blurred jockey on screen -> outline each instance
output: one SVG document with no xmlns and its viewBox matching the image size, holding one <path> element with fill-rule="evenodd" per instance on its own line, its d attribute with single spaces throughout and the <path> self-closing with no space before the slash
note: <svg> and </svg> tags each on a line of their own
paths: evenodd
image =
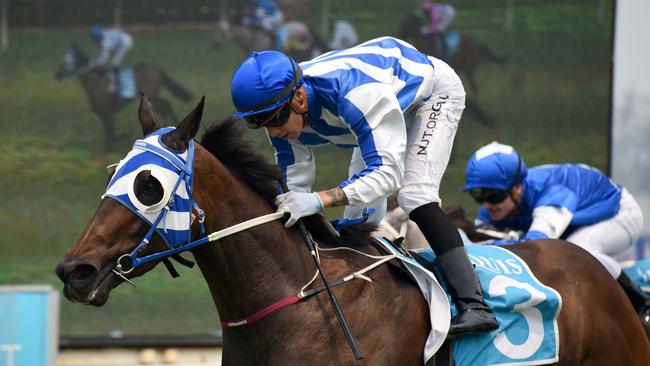
<svg viewBox="0 0 650 366">
<path fill-rule="evenodd" d="M 275 42 L 274 48 L 280 49 L 284 43 L 282 39 L 284 35 L 278 33 L 282 31 L 279 27 L 284 21 L 284 16 L 281 9 L 275 0 L 251 0 L 249 4 L 249 14 L 248 14 L 242 18 L 242 25 L 248 27 L 258 27 L 273 35 Z"/>
<path fill-rule="evenodd" d="M 123 59 L 133 44 L 133 40 L 130 34 L 118 28 L 104 29 L 98 26 L 91 27 L 91 36 L 101 47 L 101 51 L 97 58 L 90 62 L 89 67 L 106 67 L 107 74 L 109 79 L 109 91 L 114 92 L 116 88 L 116 74 L 118 69 L 121 65 Z"/>
<path fill-rule="evenodd" d="M 440 60 L 421 53 L 408 43 L 394 38 L 385 37 L 371 40 L 355 47 L 330 52 L 299 65 L 283 53 L 272 51 L 253 53 L 234 73 L 232 83 L 232 98 L 237 111 L 234 116 L 245 118 L 251 128 L 265 128 L 276 153 L 276 158 L 291 191 L 277 196 L 278 211 L 290 213 L 286 226 L 292 226 L 299 218 L 320 212 L 323 208 L 346 205 L 345 214 L 347 218 L 359 217 L 364 207 L 371 206 L 377 210 L 371 221 L 379 222 L 386 209 L 386 197 L 399 189 L 399 204 L 419 226 L 436 254 L 439 267 L 458 306 L 459 314 L 453 318 L 449 334 L 452 338 L 460 333 L 490 331 L 498 327 L 495 317 L 483 300 L 481 289 L 458 232 L 440 208 L 439 186 L 448 162 L 459 121 L 465 105 L 465 92 L 460 79 L 450 67 Z M 348 179 L 337 187 L 319 192 L 311 192 L 315 177 L 315 162 L 312 148 L 330 143 L 343 148 L 353 148 Z"/>
<path fill-rule="evenodd" d="M 446 60 L 449 58 L 447 46 L 444 35 L 447 28 L 455 17 L 456 13 L 455 9 L 452 4 L 432 3 L 428 0 L 423 0 L 421 4 L 421 9 L 430 19 L 430 24 L 421 31 L 425 34 L 432 34 L 435 39 L 435 46 L 441 57 L 441 58 Z"/>
<path fill-rule="evenodd" d="M 638 204 L 628 191 L 611 180 L 595 168 L 581 164 L 560 164 L 544 165 L 528 169 L 524 161 L 512 146 L 492 142 L 476 151 L 468 162 L 465 175 L 466 183 L 464 188 L 481 206 L 476 219 L 477 226 L 487 226 L 502 230 L 509 229 L 526 231 L 521 241 L 545 238 L 563 238 L 587 250 L 600 261 L 625 290 L 640 314 L 647 312 L 650 305 L 648 298 L 622 271 L 619 263 L 609 256 L 618 254 L 630 248 L 639 237 L 643 223 L 643 214 Z"/>
</svg>

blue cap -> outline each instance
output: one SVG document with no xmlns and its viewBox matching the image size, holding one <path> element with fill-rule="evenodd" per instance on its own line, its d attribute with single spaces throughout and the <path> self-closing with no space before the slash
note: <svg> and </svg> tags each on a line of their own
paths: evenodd
<svg viewBox="0 0 650 366">
<path fill-rule="evenodd" d="M 101 39 L 103 36 L 101 27 L 97 25 L 91 27 L 90 32 L 91 37 L 95 39 Z"/>
<path fill-rule="evenodd" d="M 255 114 L 276 109 L 288 100 L 294 90 L 302 85 L 303 81 L 302 70 L 289 56 L 277 51 L 255 52 L 240 65 L 233 75 L 231 87 L 231 94 L 233 103 L 237 111 L 233 116 L 241 118 Z"/>
<path fill-rule="evenodd" d="M 476 188 L 486 188 L 504 190 L 510 189 L 514 185 L 523 182 L 527 174 L 527 170 L 525 162 L 512 146 L 492 142 L 482 147 L 475 152 L 469 160 L 466 168 L 465 175 L 466 183 L 463 190 L 466 191 Z"/>
</svg>

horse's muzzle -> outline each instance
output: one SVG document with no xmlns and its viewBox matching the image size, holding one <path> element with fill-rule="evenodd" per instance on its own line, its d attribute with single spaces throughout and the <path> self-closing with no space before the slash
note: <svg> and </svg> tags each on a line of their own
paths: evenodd
<svg viewBox="0 0 650 366">
<path fill-rule="evenodd" d="M 86 298 L 88 294 L 92 289 L 91 287 L 97 277 L 98 271 L 91 265 L 74 261 L 65 261 L 59 263 L 56 267 L 55 272 L 61 281 L 66 285 L 64 292 L 65 295 L 69 300 L 77 302 L 86 302 Z"/>
</svg>

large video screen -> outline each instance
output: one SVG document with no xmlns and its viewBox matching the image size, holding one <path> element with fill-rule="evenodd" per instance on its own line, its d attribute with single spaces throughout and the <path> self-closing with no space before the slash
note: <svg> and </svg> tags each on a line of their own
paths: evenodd
<svg viewBox="0 0 650 366">
<path fill-rule="evenodd" d="M 3 1 L 0 67 L 0 284 L 47 284 L 63 288 L 53 270 L 68 248 L 73 245 L 95 213 L 107 184 L 106 166 L 119 161 L 142 134 L 137 114 L 137 92 L 146 91 L 164 122 L 174 126 L 205 95 L 204 127 L 233 113 L 230 91 L 231 75 L 251 50 L 279 48 L 301 61 L 335 48 L 382 36 L 400 37 L 423 51 L 446 60 L 459 73 L 467 92 L 467 105 L 456 136 L 452 159 L 443 178 L 441 193 L 442 201 L 461 204 L 471 214 L 479 207 L 462 191 L 465 165 L 473 150 L 494 140 L 515 146 L 530 166 L 563 162 L 582 162 L 606 171 L 608 164 L 613 14 L 613 0 L 521 0 L 499 1 L 461 0 L 450 2 L 455 13 L 443 31 L 430 30 L 431 15 L 423 11 L 421 1 L 367 0 L 279 0 L 283 20 L 268 30 L 250 20 L 251 5 L 244 1 L 126 1 L 114 0 L 66 1 Z M 162 265 L 134 280 L 138 288 L 123 284 L 113 291 L 107 305 L 97 308 L 63 301 L 61 308 L 61 335 L 66 336 L 165 335 L 211 335 L 220 330 L 219 318 L 200 270 L 176 266 L 182 277 L 173 280 Z M 317 170 L 316 188 L 331 188 L 346 179 L 350 150 L 327 147 L 316 150 Z M 98 26 L 101 30 L 120 29 L 128 34 L 132 44 L 117 67 L 110 62 L 99 70 L 84 70 L 84 66 L 101 58 L 101 47 L 92 37 Z M 247 135 L 271 161 L 274 155 L 262 130 L 250 130 Z M 341 214 L 341 209 L 326 212 L 332 219 Z"/>
</svg>

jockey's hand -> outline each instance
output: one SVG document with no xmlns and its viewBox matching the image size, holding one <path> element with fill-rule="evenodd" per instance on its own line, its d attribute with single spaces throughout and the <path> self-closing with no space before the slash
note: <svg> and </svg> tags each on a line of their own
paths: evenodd
<svg viewBox="0 0 650 366">
<path fill-rule="evenodd" d="M 285 227 L 289 228 L 295 224 L 300 218 L 312 215 L 321 211 L 324 207 L 322 200 L 317 192 L 308 193 L 304 192 L 288 192 L 277 196 L 275 201 L 278 206 L 277 212 L 285 212 L 290 214 L 290 217 L 285 224 Z"/>
</svg>

